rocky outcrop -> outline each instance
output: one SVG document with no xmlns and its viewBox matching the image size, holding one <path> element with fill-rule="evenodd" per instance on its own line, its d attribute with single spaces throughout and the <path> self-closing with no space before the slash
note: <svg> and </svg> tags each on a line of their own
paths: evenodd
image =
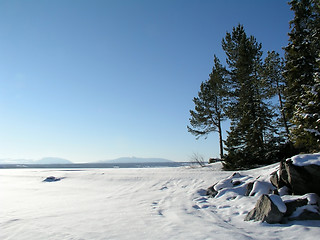
<svg viewBox="0 0 320 240">
<path fill-rule="evenodd" d="M 297 155 L 280 163 L 280 165 L 274 167 L 270 175 L 261 175 L 255 178 L 237 173 L 211 186 L 207 191 L 207 195 L 218 199 L 227 193 L 228 199 L 235 199 L 238 195 L 250 197 L 260 197 L 255 206 L 246 216 L 244 220 L 264 221 L 268 223 L 281 223 L 296 220 L 320 220 L 320 153 L 316 154 Z"/>
<path fill-rule="evenodd" d="M 316 193 L 320 196 L 320 166 L 313 164 L 302 166 L 297 166 L 292 163 L 291 159 L 280 163 L 279 170 L 273 173 L 270 179 L 270 181 L 273 185 L 279 189 L 284 186 L 286 186 L 292 194 L 297 195 L 302 195 L 308 193 Z"/>
</svg>

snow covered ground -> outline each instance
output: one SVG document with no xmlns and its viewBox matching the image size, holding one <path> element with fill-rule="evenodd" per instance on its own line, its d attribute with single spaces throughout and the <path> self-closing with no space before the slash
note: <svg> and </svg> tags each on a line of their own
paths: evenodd
<svg viewBox="0 0 320 240">
<path fill-rule="evenodd" d="M 258 196 L 251 197 L 237 196 L 236 198 L 225 195 L 218 198 L 209 198 L 205 196 L 206 189 L 215 183 L 230 176 L 233 172 L 219 171 L 219 163 L 215 163 L 212 168 L 194 168 L 186 167 L 170 168 L 108 169 L 0 169 L 0 239 L 36 240 L 51 239 L 72 239 L 76 240 L 89 239 L 209 239 L 319 239 L 320 233 L 320 221 L 298 221 L 285 224 L 271 224 L 256 222 L 247 222 L 243 221 L 247 213 L 255 206 Z M 254 177 L 269 174 L 270 170 L 275 169 L 276 164 L 256 170 L 244 171 L 239 173 Z M 42 181 L 50 176 L 54 176 L 55 181 Z"/>
</svg>

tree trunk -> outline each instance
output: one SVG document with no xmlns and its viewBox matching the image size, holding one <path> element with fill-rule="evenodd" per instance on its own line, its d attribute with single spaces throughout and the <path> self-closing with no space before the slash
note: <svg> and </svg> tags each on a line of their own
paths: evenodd
<svg viewBox="0 0 320 240">
<path fill-rule="evenodd" d="M 223 153 L 223 141 L 222 136 L 221 121 L 219 117 L 218 126 L 219 139 L 220 151 L 220 159 L 222 159 L 224 154 Z"/>
<path fill-rule="evenodd" d="M 283 104 L 282 100 L 280 87 L 278 81 L 277 83 L 278 93 L 278 97 L 279 101 L 280 109 L 282 116 L 283 123 L 286 131 L 287 136 L 287 140 L 289 140 L 289 137 L 290 133 L 286 118 L 283 106 Z"/>
</svg>

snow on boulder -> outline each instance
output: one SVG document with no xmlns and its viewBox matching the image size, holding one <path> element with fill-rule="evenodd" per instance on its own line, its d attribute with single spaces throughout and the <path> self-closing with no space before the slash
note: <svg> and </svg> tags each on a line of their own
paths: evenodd
<svg viewBox="0 0 320 240">
<path fill-rule="evenodd" d="M 285 213 L 286 213 L 287 209 L 286 205 L 285 204 L 282 200 L 280 196 L 279 195 L 271 194 L 273 195 L 269 195 L 269 197 L 274 204 L 276 205 L 280 212 Z"/>
<path fill-rule="evenodd" d="M 253 185 L 253 187 L 251 191 L 250 196 L 255 196 L 255 195 L 259 196 L 265 194 L 270 194 L 276 189 L 270 182 L 262 181 L 255 181 Z"/>
<path fill-rule="evenodd" d="M 218 198 L 226 194 L 227 194 L 231 197 L 236 197 L 240 195 L 244 196 L 246 194 L 248 182 L 253 178 L 249 176 L 245 176 L 238 173 L 234 173 L 234 174 L 227 178 L 216 183 L 207 189 L 206 195 L 211 196 L 209 197 L 214 197 Z"/>
<path fill-rule="evenodd" d="M 297 198 L 298 199 L 287 201 L 285 201 L 285 206 L 286 204 L 287 210 L 285 216 L 286 217 L 288 217 L 292 215 L 297 209 L 297 208 L 307 205 L 308 201 L 307 199 Z"/>
<path fill-rule="evenodd" d="M 262 168 L 234 174 L 226 178 L 221 180 L 210 187 L 207 191 L 207 196 L 226 201 L 238 199 L 237 200 L 245 201 L 242 196 L 248 197 L 248 202 L 254 199 L 258 199 L 254 208 L 246 215 L 245 220 L 264 221 L 268 223 L 282 223 L 293 220 L 320 220 L 320 166 L 319 161 L 320 157 L 320 153 L 316 154 L 310 154 L 298 155 L 274 165 L 267 166 Z M 253 176 L 247 175 L 252 172 Z"/>
<path fill-rule="evenodd" d="M 291 162 L 292 160 L 293 165 L 298 166 L 315 165 L 316 165 L 320 166 L 320 153 L 317 153 L 313 154 L 304 154 L 298 155 L 291 157 Z"/>
<path fill-rule="evenodd" d="M 320 199 L 318 195 L 314 193 L 310 193 L 310 194 L 303 195 L 307 198 L 308 202 L 308 204 L 313 205 L 319 205 L 320 207 Z"/>
<path fill-rule="evenodd" d="M 316 193 L 320 196 L 320 153 L 316 154 L 309 154 L 297 155 L 288 159 L 285 161 L 280 163 L 279 171 L 272 173 L 270 180 L 273 185 L 279 189 L 285 186 L 288 188 L 289 193 L 296 195 L 303 195 L 307 193 Z"/>
<path fill-rule="evenodd" d="M 320 214 L 319 207 L 315 205 L 304 205 L 306 206 L 298 207 L 296 210 L 289 218 L 289 220 L 320 220 Z"/>
<path fill-rule="evenodd" d="M 243 176 L 238 173 L 235 173 L 226 179 L 219 182 L 215 185 L 215 190 L 220 190 L 224 188 L 228 188 L 233 187 L 236 185 L 238 185 L 239 181 L 236 179 L 243 177 Z"/>
<path fill-rule="evenodd" d="M 288 196 L 283 196 L 283 200 L 287 208 L 287 210 L 285 216 L 286 217 L 290 220 L 320 220 L 320 216 L 319 207 L 320 200 L 318 195 L 314 193 L 309 193 L 311 194 L 306 194 L 302 196 L 292 196 L 286 195 Z"/>
</svg>

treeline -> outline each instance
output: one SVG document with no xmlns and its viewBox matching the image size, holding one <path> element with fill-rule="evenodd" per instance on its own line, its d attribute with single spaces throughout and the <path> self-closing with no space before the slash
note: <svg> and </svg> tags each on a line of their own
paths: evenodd
<svg viewBox="0 0 320 240">
<path fill-rule="evenodd" d="M 214 56 L 214 64 L 208 80 L 202 82 L 198 96 L 193 99 L 195 106 L 190 112 L 190 125 L 187 130 L 198 138 L 213 132 L 219 132 L 220 153 L 225 169 L 250 168 L 258 165 L 271 163 L 301 152 L 312 152 L 320 150 L 320 33 L 320 7 L 319 0 L 293 0 L 289 3 L 295 15 L 290 24 L 289 42 L 285 49 L 285 59 L 281 58 L 279 54 L 274 51 L 268 52 L 263 60 L 262 44 L 258 42 L 254 36 L 248 36 L 243 26 L 239 24 L 222 39 L 222 47 L 226 55 L 226 66 L 223 66 L 217 56 Z M 227 119 L 231 122 L 226 140 L 223 142 L 221 123 Z"/>
</svg>

